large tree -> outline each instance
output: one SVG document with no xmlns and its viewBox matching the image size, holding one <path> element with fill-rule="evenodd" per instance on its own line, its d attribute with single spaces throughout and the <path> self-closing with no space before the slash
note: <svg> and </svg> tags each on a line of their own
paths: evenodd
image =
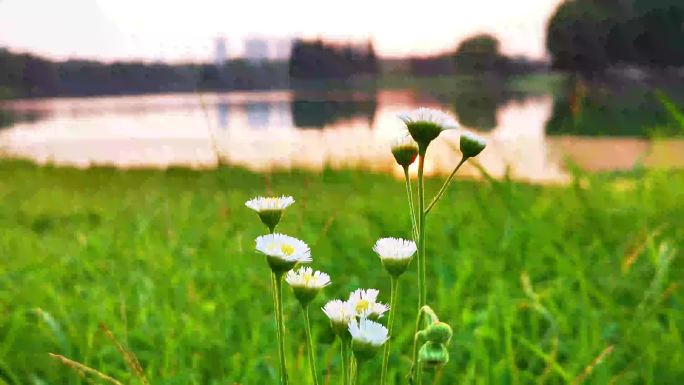
<svg viewBox="0 0 684 385">
<path fill-rule="evenodd" d="M 500 44 L 498 40 L 493 36 L 488 34 L 478 34 L 467 39 L 461 42 L 454 54 L 454 62 L 457 73 L 474 73 L 495 71 L 500 65 L 503 58 L 499 50 Z"/>
<path fill-rule="evenodd" d="M 684 1 L 680 0 L 567 0 L 559 6 L 548 22 L 546 45 L 552 59 L 552 66 L 557 69 L 583 73 L 594 73 L 614 64 L 635 64 L 662 67 L 684 65 Z"/>
</svg>

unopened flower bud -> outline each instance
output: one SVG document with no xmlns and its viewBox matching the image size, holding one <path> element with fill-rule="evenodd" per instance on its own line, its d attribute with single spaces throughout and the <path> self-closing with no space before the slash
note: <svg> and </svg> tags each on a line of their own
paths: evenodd
<svg viewBox="0 0 684 385">
<path fill-rule="evenodd" d="M 398 138 L 392 142 L 391 147 L 391 151 L 397 163 L 403 167 L 407 167 L 413 163 L 417 157 L 418 153 L 418 145 L 409 135 L 405 135 Z"/>
<path fill-rule="evenodd" d="M 424 336 L 427 341 L 437 343 L 444 344 L 448 344 L 453 334 L 451 327 L 447 324 L 443 322 L 438 321 L 428 326 L 425 332 Z"/>
<path fill-rule="evenodd" d="M 445 365 L 449 360 L 449 353 L 444 344 L 433 342 L 427 342 L 421 347 L 419 351 L 418 358 L 419 362 L 422 363 L 425 368 L 436 368 Z"/>
<path fill-rule="evenodd" d="M 482 138 L 476 135 L 469 132 L 464 132 L 460 138 L 460 150 L 462 153 L 464 158 L 468 158 L 477 156 L 486 146 L 486 141 Z"/>
</svg>

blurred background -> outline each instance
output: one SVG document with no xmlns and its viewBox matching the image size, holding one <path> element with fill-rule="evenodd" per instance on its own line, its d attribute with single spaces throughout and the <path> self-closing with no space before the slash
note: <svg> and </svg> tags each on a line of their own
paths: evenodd
<svg viewBox="0 0 684 385">
<path fill-rule="evenodd" d="M 185 165 L 211 168 L 219 162 L 241 165 L 257 170 L 296 167 L 312 168 L 350 166 L 392 170 L 391 160 L 385 156 L 387 144 L 401 129 L 395 113 L 423 105 L 450 111 L 465 128 L 483 132 L 493 144 L 481 162 L 494 175 L 510 174 L 522 180 L 567 181 L 567 162 L 591 171 L 626 170 L 640 162 L 655 167 L 683 166 L 682 116 L 678 111 L 684 100 L 684 6 L 677 0 L 584 1 L 534 0 L 509 3 L 488 0 L 472 3 L 425 1 L 420 4 L 353 1 L 332 5 L 303 0 L 279 4 L 257 1 L 238 4 L 203 0 L 190 7 L 183 1 L 156 2 L 75 0 L 61 2 L 1 0 L 0 9 L 0 139 L 3 153 L 40 162 L 75 165 L 111 164 L 123 167 Z M 448 172 L 454 159 L 448 146 L 441 147 L 428 167 L 431 172 Z M 655 137 L 662 139 L 656 149 L 649 140 Z"/>
<path fill-rule="evenodd" d="M 253 0 L 0 0 L 0 385 L 102 383 L 100 378 L 61 365 L 46 354 L 59 353 L 128 383 L 181 385 L 276 384 L 278 368 L 267 265 L 254 251 L 254 239 L 266 231 L 244 202 L 257 195 L 292 195 L 297 202 L 288 209 L 278 230 L 306 241 L 312 247 L 313 268 L 329 273 L 333 282 L 311 307 L 322 384 L 340 383 L 339 348 L 319 307 L 358 288 L 379 288 L 381 302 L 389 302 L 389 282 L 371 248 L 379 237 L 412 237 L 403 180 L 389 150 L 389 142 L 403 131 L 397 113 L 423 106 L 447 110 L 466 129 L 487 138 L 487 149 L 466 163 L 429 218 L 428 247 L 429 304 L 454 330 L 448 366 L 428 376 L 431 384 L 680 384 L 684 375 L 684 266 L 680 251 L 684 235 L 684 0 L 444 0 L 389 1 Z M 405 384 L 415 321 L 415 266 L 403 278 L 388 384 Z M 429 146 L 425 196 L 432 197 L 460 158 L 457 130 L 450 130 Z M 290 378 L 309 379 L 300 309 L 287 288 L 284 305 Z M 106 327 L 140 359 L 140 370 L 111 342 Z M 379 359 L 362 372 L 361 383 L 373 384 L 379 370 Z"/>
</svg>

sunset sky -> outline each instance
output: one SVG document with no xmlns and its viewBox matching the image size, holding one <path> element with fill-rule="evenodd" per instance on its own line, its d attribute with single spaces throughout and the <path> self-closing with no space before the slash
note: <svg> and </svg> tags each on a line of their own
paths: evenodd
<svg viewBox="0 0 684 385">
<path fill-rule="evenodd" d="M 540 58 L 545 57 L 544 41 L 546 22 L 561 0 L 476 0 L 416 0 L 412 1 L 356 0 L 336 1 L 326 0 L 52 0 L 0 0 L 0 45 L 19 51 L 28 51 L 58 59 L 73 57 L 107 60 L 134 59 L 176 61 L 189 60 L 211 60 L 215 37 L 228 37 L 230 53 L 241 54 L 243 39 L 248 36 L 271 37 L 318 37 L 344 39 L 372 38 L 379 54 L 383 56 L 399 56 L 409 54 L 429 54 L 452 48 L 461 40 L 477 32 L 491 32 L 500 39 L 505 53 Z"/>
</svg>

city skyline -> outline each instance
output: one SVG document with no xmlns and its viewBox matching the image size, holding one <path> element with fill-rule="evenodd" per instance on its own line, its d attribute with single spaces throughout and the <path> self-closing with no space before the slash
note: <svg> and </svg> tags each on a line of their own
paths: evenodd
<svg viewBox="0 0 684 385">
<path fill-rule="evenodd" d="M 67 0 L 58 3 L 44 0 L 0 0 L 0 45 L 19 52 L 28 52 L 59 60 L 78 58 L 108 61 L 127 60 L 166 61 L 170 62 L 193 61 L 213 62 L 216 37 L 227 37 L 238 42 L 254 38 L 284 39 L 321 37 L 330 40 L 372 40 L 379 57 L 398 57 L 412 55 L 428 55 L 454 49 L 461 40 L 477 33 L 491 33 L 501 41 L 504 54 L 526 56 L 533 59 L 547 58 L 544 42 L 546 22 L 561 0 L 523 0 L 513 3 L 504 3 L 494 0 L 482 0 L 478 2 L 425 0 L 417 7 L 414 2 L 397 1 L 388 6 L 386 2 L 364 2 L 360 0 L 324 4 L 309 0 L 294 0 L 287 3 L 267 1 L 231 3 L 209 0 L 200 0 L 190 3 L 178 0 L 137 2 L 132 0 Z M 240 56 L 244 53 L 230 46 L 230 56 Z"/>
</svg>

